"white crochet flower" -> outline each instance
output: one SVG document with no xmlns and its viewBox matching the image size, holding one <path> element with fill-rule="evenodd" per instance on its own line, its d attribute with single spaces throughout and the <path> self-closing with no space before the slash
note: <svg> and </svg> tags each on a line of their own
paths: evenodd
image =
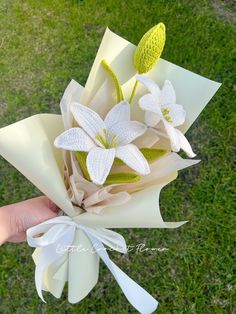
<svg viewBox="0 0 236 314">
<path fill-rule="evenodd" d="M 136 75 L 137 80 L 144 84 L 146 86 L 150 93 L 147 94 L 140 98 L 139 103 L 141 109 L 145 110 L 145 121 L 148 126 L 156 128 L 155 127 L 161 120 L 165 127 L 166 131 L 171 143 L 171 147 L 172 151 L 177 152 L 182 149 L 186 152 L 189 157 L 196 157 L 188 141 L 181 131 L 176 128 L 174 128 L 184 123 L 186 114 L 184 110 L 182 105 L 176 104 L 176 95 L 173 87 L 170 81 L 166 80 L 161 90 L 158 85 L 151 79 L 143 75 Z"/>
<path fill-rule="evenodd" d="M 72 114 L 80 127 L 72 128 L 64 132 L 56 138 L 54 144 L 57 148 L 61 148 L 72 151 L 81 151 L 88 152 L 86 163 L 91 180 L 98 185 L 102 185 L 105 181 L 110 171 L 115 158 L 117 157 L 130 167 L 140 174 L 145 175 L 150 174 L 150 169 L 147 161 L 143 155 L 135 145 L 130 143 L 138 137 L 144 134 L 146 130 L 146 126 L 140 122 L 134 121 L 130 121 L 130 107 L 129 103 L 122 101 L 111 109 L 108 113 L 104 121 L 101 118 L 96 112 L 83 105 L 74 102 L 71 107 Z"/>
</svg>

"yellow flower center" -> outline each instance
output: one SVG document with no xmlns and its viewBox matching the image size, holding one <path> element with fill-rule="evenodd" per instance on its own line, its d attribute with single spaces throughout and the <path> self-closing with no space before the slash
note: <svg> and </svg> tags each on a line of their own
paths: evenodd
<svg viewBox="0 0 236 314">
<path fill-rule="evenodd" d="M 170 116 L 169 115 L 169 111 L 170 113 L 169 109 L 165 108 L 163 108 L 162 111 L 162 113 L 164 117 L 167 122 L 172 122 L 172 120 Z"/>
<path fill-rule="evenodd" d="M 118 146 L 117 135 L 114 134 L 111 139 L 110 136 L 109 138 L 106 128 L 105 130 L 104 128 L 102 133 L 98 132 L 96 136 L 96 138 L 106 149 L 110 148 L 114 148 L 114 147 Z"/>
</svg>

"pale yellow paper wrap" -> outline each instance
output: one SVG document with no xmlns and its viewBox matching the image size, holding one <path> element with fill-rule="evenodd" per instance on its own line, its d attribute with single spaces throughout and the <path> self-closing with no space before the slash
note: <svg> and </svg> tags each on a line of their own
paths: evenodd
<svg viewBox="0 0 236 314">
<path fill-rule="evenodd" d="M 164 222 L 161 216 L 159 205 L 159 193 L 164 186 L 177 177 L 177 171 L 163 175 L 155 185 L 148 186 L 143 190 L 132 194 L 131 200 L 123 205 L 105 208 L 101 214 L 83 213 L 77 216 L 64 184 L 63 161 L 61 151 L 53 147 L 54 140 L 64 129 L 63 122 L 60 115 L 48 114 L 39 114 L 6 127 L 0 129 L 0 154 L 64 211 L 68 215 L 74 217 L 75 221 L 86 226 L 112 228 L 177 228 L 186 222 Z M 104 36 L 84 90 L 75 81 L 71 81 L 79 91 L 78 98 L 82 103 L 88 105 L 103 115 L 107 112 L 115 101 L 114 93 L 110 93 L 113 86 L 99 62 L 105 58 L 117 74 L 124 90 L 126 97 L 128 97 L 133 86 L 135 71 L 132 61 L 135 46 L 107 29 Z M 78 302 L 90 292 L 98 280 L 99 260 L 98 255 L 88 252 L 68 252 L 48 269 L 44 277 L 44 290 L 49 291 L 56 297 L 60 297 L 66 281 L 68 281 L 68 300 L 72 303 Z M 178 103 L 183 105 L 187 113 L 186 123 L 181 127 L 182 131 L 186 131 L 194 121 L 217 90 L 220 84 L 207 79 L 186 70 L 164 60 L 160 60 L 156 66 L 148 75 L 161 84 L 167 79 L 171 80 L 175 88 Z M 73 245 L 78 245 L 87 249 L 91 248 L 91 243 L 82 231 L 77 231 Z M 133 117 L 142 121 L 143 112 L 137 109 L 137 98 L 145 91 L 143 87 L 139 86 L 133 107 Z M 36 249 L 33 257 L 36 263 L 40 249 Z M 177 170 L 188 166 L 183 164 Z"/>
</svg>

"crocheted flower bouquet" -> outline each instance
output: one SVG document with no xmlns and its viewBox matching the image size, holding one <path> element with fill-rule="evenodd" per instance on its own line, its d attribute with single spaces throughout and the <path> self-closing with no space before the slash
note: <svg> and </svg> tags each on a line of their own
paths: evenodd
<svg viewBox="0 0 236 314">
<path fill-rule="evenodd" d="M 162 188 L 176 178 L 179 170 L 194 165 L 200 161 L 181 158 L 177 153 L 182 149 L 189 158 L 196 157 L 184 134 L 195 120 L 217 90 L 220 84 L 197 75 L 160 58 L 165 42 L 165 25 L 160 23 L 148 31 L 142 38 L 137 47 L 107 29 L 103 38 L 85 87 L 73 80 L 68 85 L 60 102 L 61 115 L 49 114 L 39 114 L 6 127 L 0 130 L 0 153 L 63 211 L 59 217 L 49 220 L 28 230 L 27 237 L 29 245 L 36 248 L 33 258 L 36 265 L 35 280 L 38 295 L 44 300 L 42 291 L 48 291 L 58 298 L 61 296 L 65 283 L 68 282 L 68 299 L 70 303 L 76 303 L 83 299 L 97 283 L 100 259 L 105 263 L 117 281 L 130 303 L 141 313 L 152 313 L 159 303 L 109 259 L 105 246 L 123 253 L 127 251 L 126 242 L 120 234 L 106 228 L 177 228 L 186 222 L 164 222 L 159 209 L 159 195 Z"/>
</svg>

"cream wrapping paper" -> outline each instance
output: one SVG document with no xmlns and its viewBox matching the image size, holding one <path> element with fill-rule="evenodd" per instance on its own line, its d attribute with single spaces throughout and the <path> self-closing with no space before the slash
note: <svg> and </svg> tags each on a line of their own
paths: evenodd
<svg viewBox="0 0 236 314">
<path fill-rule="evenodd" d="M 162 188 L 177 177 L 177 171 L 195 163 L 194 162 L 179 160 L 170 167 L 171 173 L 163 170 L 163 175 L 145 185 L 145 189 L 132 194 L 132 198 L 125 204 L 106 208 L 98 215 L 87 212 L 78 215 L 78 210 L 73 206 L 64 183 L 64 170 L 62 154 L 59 150 L 53 147 L 54 139 L 73 121 L 62 121 L 61 115 L 45 114 L 39 114 L 0 129 L 0 154 L 64 211 L 68 215 L 72 217 L 76 223 L 90 227 L 115 228 L 177 228 L 186 222 L 164 222 L 161 215 L 159 205 L 159 195 Z M 132 61 L 135 46 L 107 29 L 104 36 L 84 90 L 75 80 L 71 82 L 65 92 L 61 105 L 62 111 L 67 109 L 63 102 L 70 102 L 76 99 L 89 106 L 103 116 L 115 102 L 114 94 L 110 95 L 112 85 L 100 64 L 102 59 L 106 59 L 117 75 L 122 85 L 125 95 L 128 97 L 133 86 L 135 71 Z M 77 303 L 88 294 L 97 282 L 98 278 L 99 262 L 99 257 L 88 250 L 84 252 L 68 252 L 51 265 L 44 274 L 44 290 L 49 291 L 56 297 L 60 297 L 66 281 L 68 281 L 68 299 L 70 303 Z M 148 75 L 160 84 L 166 79 L 171 80 L 175 88 L 178 102 L 183 105 L 187 113 L 187 120 L 180 130 L 184 132 L 189 128 L 220 86 L 220 84 L 207 79 L 161 59 Z M 77 230 L 73 244 L 91 250 L 91 243 L 82 230 Z M 137 102 L 138 97 L 144 92 L 144 87 L 139 85 L 133 106 L 133 119 L 141 120 L 142 111 L 138 109 Z M 35 250 L 33 257 L 36 264 L 40 255 L 40 248 Z M 169 168 L 168 159 L 162 159 L 162 165 Z M 154 144 L 152 137 L 150 147 Z"/>
</svg>

